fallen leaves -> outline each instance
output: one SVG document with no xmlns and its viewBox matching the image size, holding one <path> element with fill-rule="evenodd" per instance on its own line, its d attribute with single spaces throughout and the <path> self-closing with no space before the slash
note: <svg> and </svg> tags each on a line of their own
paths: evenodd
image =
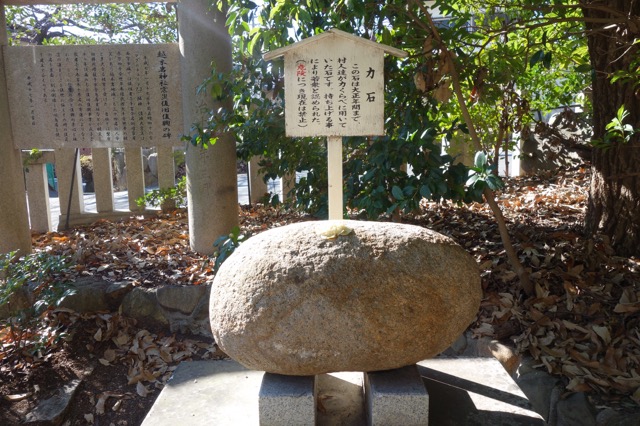
<svg viewBox="0 0 640 426">
<path fill-rule="evenodd" d="M 99 418 L 110 410 L 115 411 L 120 410 L 125 401 L 137 398 L 146 398 L 160 390 L 167 381 L 180 362 L 195 359 L 216 359 L 222 356 L 214 343 L 187 338 L 178 338 L 173 335 L 159 335 L 144 329 L 138 329 L 135 325 L 135 321 L 121 316 L 117 313 L 78 314 L 65 309 L 48 313 L 51 319 L 68 325 L 74 324 L 85 329 L 95 341 L 88 349 L 94 352 L 99 363 L 106 366 L 118 364 L 127 366 L 126 377 L 114 378 L 126 382 L 131 389 L 127 392 L 106 390 L 96 395 L 92 402 L 96 411 L 85 414 L 85 419 L 89 424 L 99 423 Z"/>
<path fill-rule="evenodd" d="M 34 250 L 46 251 L 55 254 L 68 254 L 76 261 L 76 274 L 99 276 L 108 281 L 114 282 L 127 280 L 139 286 L 155 286 L 161 284 L 186 285 L 201 285 L 212 279 L 214 274 L 209 257 L 190 251 L 189 242 L 187 216 L 183 213 L 172 213 L 150 218 L 135 217 L 125 221 L 112 222 L 105 220 L 99 220 L 90 226 L 62 232 L 41 234 L 34 237 Z M 243 231 L 252 234 L 288 223 L 304 220 L 305 216 L 268 207 L 242 208 L 240 214 Z"/>
<path fill-rule="evenodd" d="M 498 240 L 486 206 L 477 205 L 461 208 L 427 204 L 424 221 L 437 230 L 453 237 L 473 254 L 481 267 L 485 296 L 476 322 L 471 328 L 474 336 L 505 337 L 498 334 L 504 329 L 517 331 L 509 336 L 520 352 L 531 354 L 542 369 L 567 378 L 567 390 L 574 392 L 596 392 L 614 399 L 629 396 L 638 402 L 640 383 L 640 322 L 637 313 L 640 309 L 640 269 L 637 259 L 616 257 L 606 237 L 584 238 L 581 227 L 586 208 L 588 181 L 587 173 L 573 172 L 545 180 L 537 178 L 518 178 L 509 180 L 500 200 L 522 262 L 530 270 L 536 296 L 526 299 L 517 286 L 516 276 L 507 263 Z"/>
<path fill-rule="evenodd" d="M 546 178 L 537 177 L 509 179 L 498 200 L 505 216 L 521 261 L 530 272 L 535 290 L 534 297 L 524 298 L 517 285 L 517 276 L 507 262 L 492 213 L 486 205 L 459 206 L 424 202 L 421 214 L 403 218 L 407 222 L 431 228 L 455 239 L 473 255 L 480 267 L 484 297 L 476 322 L 469 328 L 475 337 L 510 338 L 521 353 L 528 353 L 547 371 L 565 377 L 567 391 L 596 393 L 618 399 L 628 396 L 640 404 L 640 260 L 616 256 L 605 237 L 585 238 L 582 229 L 587 200 L 588 174 L 581 170 Z M 211 280 L 214 275 L 207 258 L 189 250 L 186 215 L 179 214 L 124 222 L 101 221 L 88 228 L 36 236 L 36 249 L 59 254 L 72 254 L 79 263 L 76 273 L 98 275 L 109 281 L 129 280 L 142 287 L 163 284 L 199 285 Z M 145 397 L 160 388 L 181 360 L 215 356 L 215 347 L 200 347 L 201 343 L 153 334 L 145 330 L 134 330 L 127 320 L 115 314 L 101 314 L 90 318 L 96 328 L 92 331 L 99 362 L 105 365 L 119 363 L 127 366 L 127 381 L 131 387 L 131 397 Z M 241 209 L 242 233 L 253 234 L 289 223 L 309 219 L 294 213 L 261 207 Z M 104 409 L 108 411 L 111 400 L 121 401 L 127 398 L 105 396 Z"/>
</svg>

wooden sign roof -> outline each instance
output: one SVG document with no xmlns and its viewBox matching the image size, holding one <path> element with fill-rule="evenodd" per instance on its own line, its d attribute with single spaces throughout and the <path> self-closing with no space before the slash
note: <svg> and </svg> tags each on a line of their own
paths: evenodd
<svg viewBox="0 0 640 426">
<path fill-rule="evenodd" d="M 308 44 L 320 41 L 326 38 L 331 38 L 335 37 L 342 38 L 356 42 L 372 48 L 381 50 L 386 53 L 402 58 L 409 56 L 405 51 L 386 45 L 371 41 L 355 35 L 333 28 L 321 34 L 304 39 L 291 45 L 287 46 L 268 52 L 263 55 L 264 60 L 269 61 L 285 55 L 288 51 L 294 51 L 302 48 L 308 45 Z"/>
</svg>

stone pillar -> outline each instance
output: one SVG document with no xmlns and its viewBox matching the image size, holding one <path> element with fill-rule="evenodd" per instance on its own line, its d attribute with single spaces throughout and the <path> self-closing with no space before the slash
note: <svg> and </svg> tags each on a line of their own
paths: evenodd
<svg viewBox="0 0 640 426">
<path fill-rule="evenodd" d="M 229 134 L 221 134 L 215 145 L 206 150 L 187 143 L 186 155 L 188 212 L 190 243 L 192 249 L 202 254 L 213 254 L 213 243 L 220 235 L 227 234 L 233 227 L 238 225 L 238 199 L 235 139 Z M 223 104 L 213 101 L 208 93 L 196 94 L 196 89 L 211 73 L 211 63 L 215 64 L 217 72 L 227 72 L 231 70 L 231 39 L 225 27 L 225 14 L 217 11 L 207 0 L 185 0 L 180 2 L 178 9 L 179 37 L 181 61 L 184 121 L 187 134 L 192 123 L 204 123 L 208 111 L 219 108 Z"/>
<path fill-rule="evenodd" d="M 93 148 L 92 153 L 94 188 L 96 199 L 96 209 L 98 213 L 108 213 L 114 211 L 114 202 L 111 159 L 111 148 Z"/>
<path fill-rule="evenodd" d="M 255 156 L 250 159 L 249 166 L 249 173 L 250 199 L 250 203 L 253 204 L 260 202 L 268 191 L 268 187 L 264 180 L 264 176 L 259 173 L 260 166 L 258 164 L 263 157 Z"/>
<path fill-rule="evenodd" d="M 127 188 L 129 205 L 129 209 L 133 212 L 142 210 L 145 208 L 137 206 L 137 200 L 145 195 L 144 171 L 142 153 L 142 148 L 138 147 L 125 147 L 125 166 L 127 170 Z"/>
<path fill-rule="evenodd" d="M 175 166 L 173 152 L 173 147 L 169 146 L 157 146 L 157 167 L 158 185 L 160 189 L 168 189 L 175 186 Z"/>
<path fill-rule="evenodd" d="M 3 52 L 7 45 L 6 23 L 3 5 L 0 5 L 0 30 L 0 201 L 0 253 L 7 253 L 18 249 L 23 255 L 31 252 L 31 239 L 29 227 L 25 188 L 20 151 L 14 147 L 11 125 L 5 74 L 5 68 Z"/>
<path fill-rule="evenodd" d="M 158 185 L 159 189 L 169 189 L 175 187 L 175 166 L 173 154 L 173 147 L 169 146 L 157 146 L 157 169 Z M 174 200 L 168 200 L 160 207 L 164 210 L 169 210 L 177 207 Z"/>
<path fill-rule="evenodd" d="M 45 163 L 38 163 L 34 164 L 29 164 L 25 169 L 26 186 L 27 188 L 30 224 L 31 230 L 37 232 L 48 232 L 52 230 L 52 225 L 48 189 L 47 172 Z"/>
<path fill-rule="evenodd" d="M 456 157 L 455 164 L 461 163 L 467 166 L 473 166 L 474 156 L 471 140 L 467 137 L 459 135 L 457 135 L 449 141 L 449 147 L 446 152 L 451 156 Z"/>
<path fill-rule="evenodd" d="M 74 163 L 76 149 L 72 148 L 61 148 L 55 150 L 55 165 L 58 182 L 58 191 L 60 207 L 60 212 L 58 229 L 64 229 L 65 227 L 67 214 L 69 213 L 71 217 L 84 213 L 84 205 L 81 170 L 79 155 Z M 71 196 L 71 202 L 69 205 L 69 199 L 71 184 L 73 179 L 73 190 Z M 71 177 L 74 171 L 75 166 L 75 178 Z"/>
</svg>

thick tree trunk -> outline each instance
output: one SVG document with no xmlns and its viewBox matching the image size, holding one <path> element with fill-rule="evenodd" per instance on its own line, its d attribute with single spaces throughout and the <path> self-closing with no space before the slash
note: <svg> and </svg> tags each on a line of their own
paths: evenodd
<svg viewBox="0 0 640 426">
<path fill-rule="evenodd" d="M 589 51 L 592 65 L 595 71 L 593 81 L 594 139 L 603 140 L 606 133 L 606 126 L 616 115 L 617 110 L 623 105 L 630 114 L 624 123 L 640 130 L 640 91 L 633 87 L 635 82 L 617 82 L 611 85 L 610 78 L 616 70 L 629 70 L 630 64 L 640 53 L 638 46 L 631 45 L 635 38 L 640 36 L 639 22 L 640 14 L 640 0 L 583 0 L 583 10 L 587 23 Z M 612 141 L 609 149 L 593 149 L 592 176 L 586 223 L 586 228 L 589 233 L 601 232 L 611 238 L 611 243 L 619 255 L 640 256 L 640 134 L 635 134 L 627 144 L 620 140 Z M 605 18 L 619 21 L 617 25 L 605 24 L 589 24 L 589 18 Z M 625 15 L 612 14 L 602 7 L 592 6 L 607 6 L 610 11 L 621 12 Z M 627 22 L 621 20 L 621 16 L 626 16 Z"/>
</svg>

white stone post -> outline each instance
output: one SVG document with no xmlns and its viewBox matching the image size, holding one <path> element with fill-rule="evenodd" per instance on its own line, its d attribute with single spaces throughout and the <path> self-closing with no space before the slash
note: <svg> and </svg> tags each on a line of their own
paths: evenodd
<svg viewBox="0 0 640 426">
<path fill-rule="evenodd" d="M 215 145 L 206 150 L 188 143 L 186 151 L 188 211 L 190 243 L 192 249 L 203 254 L 210 254 L 214 252 L 213 243 L 220 235 L 228 234 L 233 227 L 238 225 L 238 200 L 235 141 L 231 134 L 221 134 Z M 217 11 L 207 0 L 183 0 L 178 7 L 179 41 L 181 56 L 182 83 L 185 132 L 188 132 L 191 124 L 196 122 L 203 123 L 209 110 L 216 109 L 223 104 L 214 102 L 209 94 L 196 95 L 196 89 L 211 73 L 212 62 L 218 72 L 227 72 L 231 70 L 231 39 L 225 27 L 225 14 Z"/>
<path fill-rule="evenodd" d="M 125 147 L 125 166 L 127 170 L 127 186 L 129 209 L 133 212 L 142 210 L 145 208 L 138 206 L 137 202 L 138 198 L 143 197 L 145 193 L 144 172 L 142 153 L 142 148 L 138 147 Z"/>
<path fill-rule="evenodd" d="M 158 187 L 161 189 L 169 189 L 175 187 L 175 166 L 173 154 L 173 147 L 169 146 L 157 146 L 157 165 Z M 173 200 L 167 200 L 164 205 L 161 206 L 162 209 L 169 209 L 177 207 Z"/>
<path fill-rule="evenodd" d="M 46 164 L 44 163 L 29 164 L 25 169 L 25 176 L 28 198 L 29 213 L 31 230 L 37 232 L 48 232 L 52 230 L 52 224 L 50 210 Z"/>
<path fill-rule="evenodd" d="M 75 148 L 61 148 L 55 150 L 55 161 L 56 174 L 58 181 L 58 191 L 60 207 L 60 212 L 58 229 L 64 229 L 66 224 L 66 219 L 68 213 L 72 224 L 72 217 L 85 213 L 84 205 L 81 170 L 79 155 L 76 160 Z M 73 190 L 70 191 L 72 181 L 73 179 Z M 71 191 L 71 202 L 69 205 L 69 197 Z M 72 177 L 75 168 L 75 178 Z"/>
<path fill-rule="evenodd" d="M 94 181 L 94 188 L 96 199 L 96 209 L 98 213 L 109 213 L 114 211 L 114 201 L 113 188 L 112 173 L 111 152 L 111 148 L 92 148 L 93 175 Z"/>
<path fill-rule="evenodd" d="M 20 151 L 14 147 L 11 125 L 5 74 L 5 67 L 3 51 L 7 45 L 6 23 L 4 10 L 4 6 L 0 5 L 0 52 L 0 253 L 7 253 L 18 249 L 23 255 L 31 252 L 31 239 L 29 227 L 25 188 Z"/>
<path fill-rule="evenodd" d="M 253 204 L 260 202 L 268 191 L 267 183 L 265 183 L 263 174 L 259 173 L 260 166 L 258 164 L 262 157 L 258 156 L 253 156 L 248 164 L 249 170 L 249 184 L 251 197 L 250 198 L 250 203 Z"/>
<path fill-rule="evenodd" d="M 328 216 L 329 220 L 343 220 L 343 188 L 342 138 L 340 137 L 327 137 L 328 159 Z"/>
</svg>

